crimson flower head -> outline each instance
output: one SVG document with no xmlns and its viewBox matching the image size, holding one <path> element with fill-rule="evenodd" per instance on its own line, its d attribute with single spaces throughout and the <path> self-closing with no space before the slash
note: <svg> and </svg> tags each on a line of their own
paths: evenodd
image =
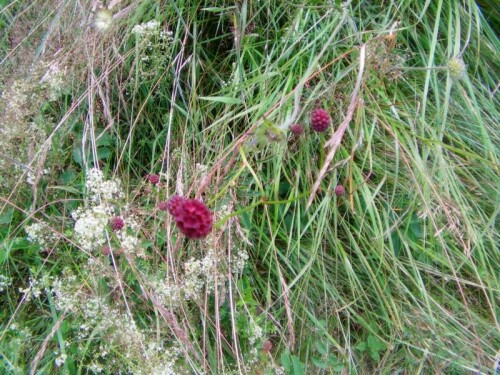
<svg viewBox="0 0 500 375">
<path fill-rule="evenodd" d="M 300 124 L 293 124 L 295 125 L 291 125 L 289 129 L 290 129 L 291 132 L 297 135 L 299 135 L 303 133 L 304 131 L 304 129 L 302 125 Z"/>
<path fill-rule="evenodd" d="M 330 125 L 331 121 L 329 113 L 326 110 L 319 108 L 312 111 L 311 116 L 311 127 L 314 131 L 319 132 L 324 132 Z"/>
<path fill-rule="evenodd" d="M 334 191 L 337 196 L 339 197 L 345 194 L 345 189 L 343 185 L 340 184 L 336 186 Z"/>
<path fill-rule="evenodd" d="M 167 211 L 169 206 L 167 201 L 162 201 L 160 202 L 159 202 L 157 207 L 158 207 L 159 210 L 163 211 Z"/>
<path fill-rule="evenodd" d="M 148 176 L 148 181 L 153 185 L 157 185 L 159 183 L 160 179 L 160 177 L 156 174 L 151 174 L 149 175 Z"/>
<path fill-rule="evenodd" d="M 173 196 L 168 202 L 168 211 L 173 217 L 177 227 L 187 238 L 197 239 L 205 237 L 211 232 L 213 225 L 213 218 L 212 214 L 205 204 L 201 201 L 196 199 L 188 199 L 178 196 Z"/>
<path fill-rule="evenodd" d="M 167 209 L 170 214 L 175 218 L 179 213 L 186 199 L 177 195 L 170 198 L 167 203 Z"/>
<path fill-rule="evenodd" d="M 125 224 L 123 218 L 119 217 L 115 217 L 110 220 L 111 226 L 114 231 L 118 231 L 122 229 L 123 228 Z"/>
</svg>

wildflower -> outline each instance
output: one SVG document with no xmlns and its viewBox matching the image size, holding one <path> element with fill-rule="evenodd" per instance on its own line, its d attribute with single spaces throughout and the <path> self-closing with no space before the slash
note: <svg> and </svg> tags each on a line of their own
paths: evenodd
<svg viewBox="0 0 500 375">
<path fill-rule="evenodd" d="M 55 363 L 56 367 L 61 367 L 65 362 L 67 358 L 67 355 L 63 353 L 58 357 L 55 359 Z"/>
<path fill-rule="evenodd" d="M 170 214 L 174 216 L 175 219 L 176 215 L 180 212 L 181 207 L 183 204 L 185 200 L 183 197 L 177 196 L 173 196 L 175 197 L 170 198 L 167 204 L 167 208 Z"/>
<path fill-rule="evenodd" d="M 159 29 L 160 24 L 157 20 L 153 20 L 146 23 L 135 25 L 132 30 L 132 33 L 138 35 L 148 35 L 154 33 Z"/>
<path fill-rule="evenodd" d="M 343 185 L 340 184 L 336 186 L 334 192 L 335 190 L 335 194 L 339 197 L 345 194 L 345 189 Z"/>
<path fill-rule="evenodd" d="M 89 169 L 86 179 L 85 185 L 93 202 L 98 202 L 101 200 L 108 201 L 123 198 L 124 194 L 121 187 L 121 182 L 117 179 L 113 179 L 106 181 L 104 180 L 104 176 L 102 171 L 95 168 L 90 170 Z"/>
<path fill-rule="evenodd" d="M 454 57 L 449 60 L 448 64 L 448 68 L 450 73 L 450 76 L 454 79 L 458 80 L 465 77 L 466 71 L 466 66 L 463 60 L 459 57 Z"/>
<path fill-rule="evenodd" d="M 124 226 L 125 224 L 123 218 L 119 217 L 116 217 L 112 218 L 110 222 L 111 222 L 112 229 L 115 231 L 117 231 L 121 230 Z"/>
<path fill-rule="evenodd" d="M 298 135 L 302 134 L 304 131 L 304 129 L 302 125 L 298 124 L 295 124 L 290 126 L 290 131 L 295 134 Z"/>
<path fill-rule="evenodd" d="M 269 353 L 271 350 L 273 346 L 271 341 L 270 340 L 266 340 L 262 345 L 262 351 L 266 353 Z"/>
<path fill-rule="evenodd" d="M 212 214 L 204 203 L 199 200 L 193 199 L 187 199 L 177 196 L 175 196 L 169 200 L 169 205 L 168 209 L 170 213 L 174 218 L 176 225 L 183 234 L 189 238 L 197 239 L 202 238 L 208 235 L 212 229 L 213 221 Z"/>
<path fill-rule="evenodd" d="M 106 225 L 109 220 L 111 211 L 106 205 L 99 205 L 98 206 L 92 207 L 85 211 L 79 210 L 73 212 L 72 217 L 76 220 L 74 228 L 75 237 L 83 249 L 89 251 L 95 248 L 101 248 L 105 243 L 104 230 Z"/>
<path fill-rule="evenodd" d="M 148 181 L 153 185 L 157 185 L 159 183 L 160 179 L 160 177 L 156 174 L 151 174 L 149 175 L 148 176 Z"/>
<path fill-rule="evenodd" d="M 163 211 L 167 211 L 167 210 L 169 206 L 168 202 L 166 201 L 162 201 L 160 202 L 159 202 L 158 206 L 157 206 L 159 210 Z"/>
<path fill-rule="evenodd" d="M 109 11 L 105 9 L 101 9 L 96 13 L 94 21 L 94 25 L 96 29 L 102 32 L 106 31 L 111 26 L 112 22 L 112 15 Z"/>
<path fill-rule="evenodd" d="M 311 115 L 311 126 L 314 131 L 319 132 L 324 132 L 330 125 L 331 121 L 329 113 L 326 110 L 319 108 L 313 111 Z"/>
</svg>

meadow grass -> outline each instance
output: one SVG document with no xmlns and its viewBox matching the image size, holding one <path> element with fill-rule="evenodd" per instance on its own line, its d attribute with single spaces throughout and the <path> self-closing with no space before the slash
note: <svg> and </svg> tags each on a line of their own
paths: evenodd
<svg viewBox="0 0 500 375">
<path fill-rule="evenodd" d="M 0 154 L 0 366 L 3 373 L 264 374 L 472 374 L 494 374 L 500 371 L 500 258 L 497 217 L 500 210 L 498 148 L 500 43 L 486 16 L 474 1 L 256 1 L 109 1 L 105 4 L 72 0 L 0 1 Z M 159 204 L 175 195 L 202 199 L 214 214 L 214 230 L 203 240 L 187 240 Z M 318 107 L 331 113 L 332 128 L 320 134 L 310 130 L 310 113 Z M 304 125 L 305 133 L 297 136 L 287 130 L 294 122 Z M 124 229 L 111 227 L 115 216 L 124 219 Z M 146 176 L 159 175 L 160 183 L 152 185 Z M 345 188 L 344 194 L 334 192 L 338 184 Z"/>
</svg>

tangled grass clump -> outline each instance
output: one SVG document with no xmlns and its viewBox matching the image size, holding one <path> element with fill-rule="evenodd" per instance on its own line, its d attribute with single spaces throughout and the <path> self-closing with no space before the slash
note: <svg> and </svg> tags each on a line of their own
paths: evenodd
<svg viewBox="0 0 500 375">
<path fill-rule="evenodd" d="M 262 374 L 391 373 L 491 373 L 497 370 L 500 345 L 498 251 L 498 120 L 498 37 L 475 2 L 346 1 L 340 5 L 290 2 L 197 2 L 65 2 L 16 1 L 0 11 L 0 134 L 0 347 L 1 373 Z"/>
</svg>

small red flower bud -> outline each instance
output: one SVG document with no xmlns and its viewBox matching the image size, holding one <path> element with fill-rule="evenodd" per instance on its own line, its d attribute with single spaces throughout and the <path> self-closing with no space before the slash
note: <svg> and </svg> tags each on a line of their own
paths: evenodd
<svg viewBox="0 0 500 375">
<path fill-rule="evenodd" d="M 148 176 L 148 181 L 153 185 L 157 185 L 159 183 L 160 179 L 160 177 L 156 174 L 151 174 L 149 175 Z"/>
<path fill-rule="evenodd" d="M 160 202 L 159 202 L 158 206 L 157 206 L 159 210 L 163 211 L 167 211 L 167 210 L 169 206 L 168 202 L 166 201 L 162 201 Z"/>
<path fill-rule="evenodd" d="M 123 219 L 120 217 L 115 217 L 111 219 L 111 226 L 114 231 L 118 231 L 122 229 L 123 228 L 125 224 Z"/>
<path fill-rule="evenodd" d="M 304 131 L 304 129 L 302 125 L 298 124 L 295 124 L 290 126 L 290 131 L 295 134 L 298 135 L 302 134 Z"/>
<path fill-rule="evenodd" d="M 273 346 L 271 341 L 270 340 L 266 340 L 263 344 L 262 347 L 262 351 L 265 353 L 269 353 L 272 349 Z"/>
<path fill-rule="evenodd" d="M 335 194 L 339 197 L 345 194 L 345 189 L 343 185 L 340 184 L 335 187 Z"/>
</svg>

